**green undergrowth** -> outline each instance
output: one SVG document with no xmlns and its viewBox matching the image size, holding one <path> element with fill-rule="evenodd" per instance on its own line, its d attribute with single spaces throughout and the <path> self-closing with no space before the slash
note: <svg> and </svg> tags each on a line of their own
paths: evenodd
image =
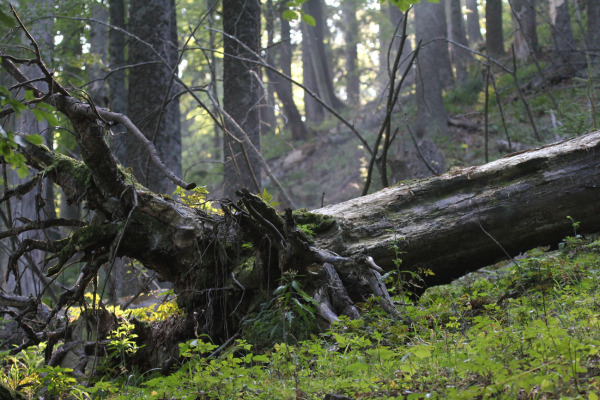
<svg viewBox="0 0 600 400">
<path fill-rule="evenodd" d="M 402 316 L 400 320 L 390 319 L 371 301 L 361 305 L 362 320 L 343 320 L 325 332 L 297 342 L 291 329 L 279 344 L 259 352 L 243 338 L 222 351 L 205 336 L 180 345 L 183 361 L 179 369 L 167 376 L 125 370 L 121 375 L 103 378 L 86 388 L 69 380 L 68 371 L 44 369 L 39 360 L 43 357 L 43 348 L 29 350 L 4 359 L 0 381 L 12 388 L 19 387 L 33 399 L 43 384 L 53 384 L 54 394 L 61 388 L 75 398 L 146 399 L 323 399 L 327 393 L 342 394 L 355 399 L 485 399 L 551 399 L 568 398 L 597 399 L 600 391 L 600 240 L 567 237 L 556 252 L 536 249 L 512 262 L 486 268 L 448 285 L 431 288 L 414 304 L 402 298 L 395 298 Z"/>
</svg>

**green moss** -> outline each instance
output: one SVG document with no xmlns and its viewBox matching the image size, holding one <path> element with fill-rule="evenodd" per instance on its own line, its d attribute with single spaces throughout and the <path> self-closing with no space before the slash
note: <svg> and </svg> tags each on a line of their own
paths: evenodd
<svg viewBox="0 0 600 400">
<path fill-rule="evenodd" d="M 79 184 L 83 184 L 86 188 L 91 182 L 91 173 L 88 167 L 83 163 L 68 156 L 57 153 L 54 156 L 54 162 L 46 168 L 46 172 L 49 173 L 54 171 L 59 172 L 68 172 L 71 177 Z"/>
<path fill-rule="evenodd" d="M 312 232 L 317 235 L 328 230 L 335 225 L 336 221 L 332 216 L 308 212 L 306 209 L 300 209 L 293 212 L 293 216 L 295 221 L 297 225 L 302 225 L 304 229 Z"/>
<path fill-rule="evenodd" d="M 81 251 L 85 252 L 109 243 L 114 238 L 118 231 L 120 225 L 106 224 L 108 225 L 90 226 L 86 226 L 79 229 L 67 238 L 58 241 L 57 245 L 62 248 L 58 254 L 58 260 L 57 264 L 48 269 L 46 276 L 52 276 L 58 274 L 65 263 L 76 253 Z"/>
</svg>

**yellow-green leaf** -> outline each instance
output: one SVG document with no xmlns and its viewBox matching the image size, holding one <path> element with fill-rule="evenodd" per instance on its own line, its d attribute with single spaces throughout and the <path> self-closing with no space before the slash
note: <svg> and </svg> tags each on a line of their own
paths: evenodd
<svg viewBox="0 0 600 400">
<path fill-rule="evenodd" d="M 44 141 L 43 137 L 37 134 L 30 134 L 25 137 L 29 142 L 35 145 L 40 145 L 44 143 Z"/>
</svg>

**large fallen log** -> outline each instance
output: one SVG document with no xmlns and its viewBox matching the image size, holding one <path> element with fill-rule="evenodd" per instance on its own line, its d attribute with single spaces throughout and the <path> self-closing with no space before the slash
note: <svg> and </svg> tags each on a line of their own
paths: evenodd
<svg viewBox="0 0 600 400">
<path fill-rule="evenodd" d="M 468 168 L 423 180 L 406 182 L 370 195 L 320 209 L 314 212 L 334 216 L 338 225 L 318 239 L 317 245 L 347 256 L 364 253 L 372 256 L 377 264 L 387 270 L 393 269 L 395 252 L 391 245 L 396 244 L 401 252 L 402 269 L 415 270 L 419 268 L 429 268 L 436 274 L 424 278 L 429 285 L 446 283 L 471 271 L 538 246 L 555 245 L 567 235 L 574 235 L 572 220 L 581 222 L 580 229 L 588 233 L 600 231 L 600 130 L 589 134 L 539 148 L 514 154 L 481 166 Z"/>
<path fill-rule="evenodd" d="M 45 251 L 45 262 L 37 269 L 53 277 L 82 264 L 76 283 L 62 292 L 44 327 L 64 308 L 82 301 L 89 285 L 94 285 L 101 266 L 112 265 L 116 257 L 131 257 L 164 278 L 173 282 L 179 305 L 187 310 L 185 322 L 167 334 L 174 341 L 201 332 L 224 340 L 234 335 L 248 318 L 278 293 L 273 291 L 292 275 L 301 282 L 303 290 L 315 300 L 319 316 L 332 323 L 341 313 L 356 318 L 359 314 L 354 304 L 375 295 L 388 313 L 397 313 L 380 276 L 383 271 L 395 269 L 396 245 L 403 260 L 402 270 L 431 269 L 435 275 L 426 277 L 426 285 L 443 283 L 506 256 L 540 245 L 554 244 L 573 231 L 568 215 L 589 232 L 600 230 L 598 210 L 600 175 L 599 152 L 600 132 L 507 157 L 496 162 L 390 188 L 377 193 L 315 211 L 280 214 L 258 197 L 243 189 L 237 202 L 221 200 L 221 214 L 209 213 L 200 205 L 151 192 L 137 183 L 130 173 L 119 168 L 105 140 L 106 126 L 123 122 L 134 133 L 137 129 L 126 116 L 93 105 L 71 96 L 47 71 L 44 75 L 53 92 L 47 95 L 36 89 L 7 56 L 0 53 L 3 68 L 39 101 L 51 105 L 71 122 L 71 130 L 82 154 L 82 163 L 44 147 L 25 143 L 19 148 L 28 166 L 41 172 L 37 179 L 49 179 L 60 186 L 67 201 L 83 203 L 96 214 L 90 224 L 73 222 L 74 232 L 61 240 L 24 240 L 9 258 L 9 271 L 18 279 L 18 260 L 31 251 Z M 58 221 L 16 221 L 16 225 L 0 235 L 7 238 L 25 230 L 42 229 Z M 157 158 L 152 158 L 157 169 L 184 188 L 193 188 L 165 169 Z M 29 329 L 27 346 L 45 339 L 48 332 L 38 334 Z M 139 137 L 150 155 L 156 154 L 151 142 Z M 28 185 L 20 190 L 32 191 L 39 185 Z M 2 198 L 8 202 L 18 191 Z M 158 338 L 148 334 L 150 344 Z"/>
</svg>

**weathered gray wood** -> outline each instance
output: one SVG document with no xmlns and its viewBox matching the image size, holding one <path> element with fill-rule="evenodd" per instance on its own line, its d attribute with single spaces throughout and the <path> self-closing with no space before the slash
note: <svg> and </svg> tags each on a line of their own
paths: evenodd
<svg viewBox="0 0 600 400">
<path fill-rule="evenodd" d="M 573 234 L 572 222 L 566 216 L 581 222 L 580 230 L 588 233 L 600 230 L 600 131 L 540 148 L 517 153 L 481 166 L 467 168 L 424 180 L 408 182 L 367 196 L 319 209 L 316 213 L 331 215 L 338 220 L 337 226 L 318 239 L 317 245 L 335 251 L 344 257 L 364 253 L 373 256 L 377 264 L 387 270 L 392 269 L 394 256 L 391 245 L 396 242 L 402 252 L 402 269 L 413 270 L 422 267 L 431 269 L 436 275 L 427 278 L 427 282 L 433 284 L 445 283 L 466 273 L 506 257 L 503 250 L 485 233 L 488 232 L 511 256 L 541 245 L 556 244 L 566 236 Z"/>
</svg>

